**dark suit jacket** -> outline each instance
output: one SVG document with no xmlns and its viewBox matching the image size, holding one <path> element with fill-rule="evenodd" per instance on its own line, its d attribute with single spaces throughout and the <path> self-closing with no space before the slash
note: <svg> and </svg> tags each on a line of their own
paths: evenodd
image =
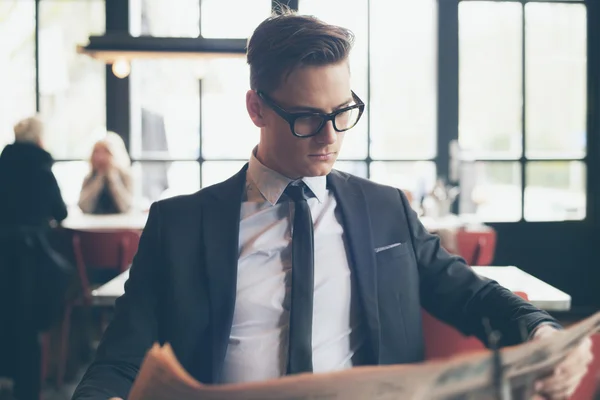
<svg viewBox="0 0 600 400">
<path fill-rule="evenodd" d="M 124 295 L 117 302 L 115 318 L 105 333 L 95 361 L 88 370 L 74 395 L 75 399 L 106 399 L 112 396 L 126 397 L 146 352 L 154 342 L 169 342 L 181 363 L 192 376 L 205 383 L 219 383 L 231 327 L 236 293 L 240 207 L 246 177 L 245 168 L 227 181 L 204 189 L 196 194 L 169 199 L 153 204 Z M 401 191 L 334 170 L 327 179 L 339 205 L 350 250 L 350 263 L 357 281 L 366 325 L 369 335 L 370 365 L 421 362 L 424 353 L 421 323 L 421 307 L 462 330 L 484 339 L 482 317 L 489 316 L 492 326 L 502 332 L 505 345 L 520 342 L 520 320 L 531 330 L 542 321 L 555 321 L 547 314 L 537 309 L 494 282 L 478 277 L 460 258 L 450 255 L 440 247 L 439 239 L 424 229 Z M 373 249 L 400 242 L 402 245 L 376 253 Z"/>
</svg>

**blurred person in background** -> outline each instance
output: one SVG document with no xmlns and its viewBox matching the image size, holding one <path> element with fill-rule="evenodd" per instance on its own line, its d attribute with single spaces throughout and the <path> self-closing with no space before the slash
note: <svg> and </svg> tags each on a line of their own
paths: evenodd
<svg viewBox="0 0 600 400">
<path fill-rule="evenodd" d="M 0 198 L 0 224 L 41 226 L 46 225 L 52 220 L 61 221 L 67 217 L 67 209 L 63 200 L 58 184 L 52 171 L 53 159 L 49 153 L 43 149 L 43 123 L 36 116 L 22 120 L 14 126 L 15 142 L 5 147 L 0 157 L 0 183 L 3 194 Z"/>
<path fill-rule="evenodd" d="M 14 382 L 14 393 L 17 399 L 33 399 L 39 397 L 40 383 L 40 360 L 39 333 L 49 328 L 60 316 L 67 288 L 73 269 L 49 244 L 52 221 L 60 222 L 66 218 L 67 210 L 58 185 L 52 170 L 53 158 L 43 147 L 43 123 L 36 116 L 19 121 L 14 127 L 15 141 L 4 148 L 0 157 L 0 264 L 0 377 Z"/>
<path fill-rule="evenodd" d="M 133 197 L 133 188 L 131 174 L 131 163 L 123 141 L 118 134 L 108 131 L 104 137 L 95 143 L 90 159 L 91 170 L 84 180 L 78 205 L 84 213 L 95 214 L 113 214 L 124 213 L 130 210 Z"/>
</svg>

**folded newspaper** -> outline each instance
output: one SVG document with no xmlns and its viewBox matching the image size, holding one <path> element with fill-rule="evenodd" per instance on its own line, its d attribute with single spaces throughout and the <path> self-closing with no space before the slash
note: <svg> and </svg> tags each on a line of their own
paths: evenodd
<svg viewBox="0 0 600 400">
<path fill-rule="evenodd" d="M 148 352 L 129 396 L 129 400 L 164 400 L 169 399 L 190 400 L 321 400 L 342 399 L 346 400 L 371 399 L 381 400 L 394 399 L 498 399 L 498 390 L 508 391 L 510 398 L 530 398 L 533 381 L 549 373 L 573 349 L 587 336 L 600 330 L 600 312 L 583 321 L 546 339 L 533 341 L 516 346 L 504 348 L 497 353 L 483 351 L 439 361 L 407 365 L 356 367 L 345 371 L 317 374 L 300 374 L 262 382 L 219 385 L 203 385 L 188 374 L 177 360 L 170 346 L 166 344 L 162 346 L 156 345 Z"/>
</svg>

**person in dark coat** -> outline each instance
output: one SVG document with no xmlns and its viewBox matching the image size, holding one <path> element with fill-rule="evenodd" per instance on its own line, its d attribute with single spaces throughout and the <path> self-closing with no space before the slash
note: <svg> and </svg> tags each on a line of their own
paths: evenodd
<svg viewBox="0 0 600 400">
<path fill-rule="evenodd" d="M 14 126 L 15 142 L 5 147 L 0 156 L 0 354 L 0 376 L 14 381 L 14 395 L 18 400 L 39 399 L 40 383 L 40 351 L 38 339 L 39 333 L 47 328 L 58 318 L 72 269 L 66 261 L 52 249 L 49 240 L 50 228 L 53 221 L 59 222 L 67 218 L 67 210 L 56 179 L 52 171 L 53 158 L 42 146 L 43 124 L 37 117 L 30 117 Z"/>
</svg>

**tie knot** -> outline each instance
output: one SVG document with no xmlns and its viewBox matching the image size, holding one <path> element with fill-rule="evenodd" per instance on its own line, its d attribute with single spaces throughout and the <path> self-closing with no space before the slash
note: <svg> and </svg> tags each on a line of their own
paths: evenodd
<svg viewBox="0 0 600 400">
<path fill-rule="evenodd" d="M 312 193 L 305 183 L 301 181 L 294 181 L 289 184 L 285 190 L 284 193 L 289 197 L 295 202 L 306 200 L 311 197 Z"/>
</svg>

